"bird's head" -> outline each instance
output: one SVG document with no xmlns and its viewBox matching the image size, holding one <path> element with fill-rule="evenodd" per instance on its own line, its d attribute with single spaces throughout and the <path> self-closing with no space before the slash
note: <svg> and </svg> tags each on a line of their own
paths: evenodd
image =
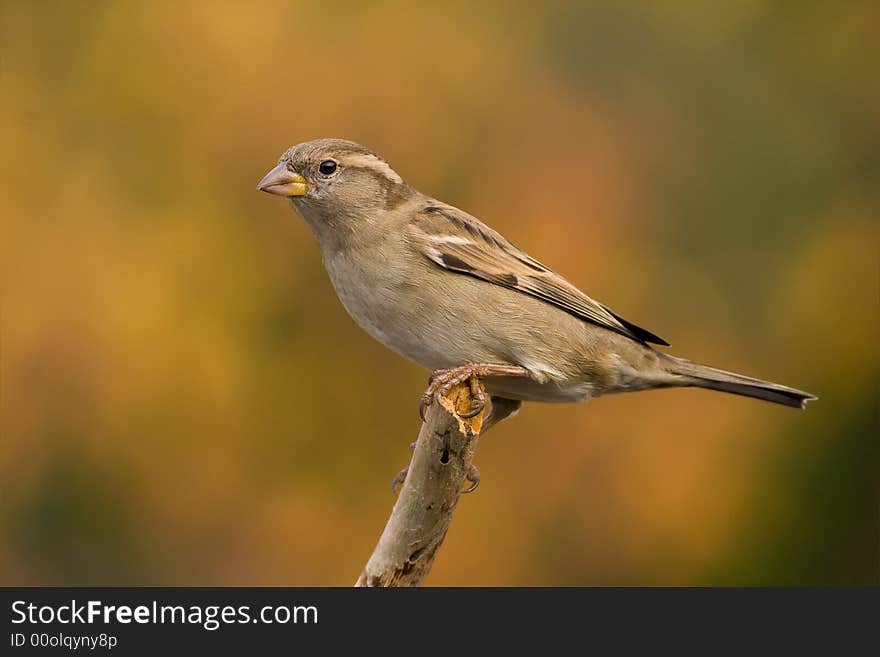
<svg viewBox="0 0 880 657">
<path fill-rule="evenodd" d="M 288 198 L 321 239 L 323 233 L 342 230 L 364 222 L 375 222 L 383 211 L 397 207 L 414 192 L 387 163 L 367 148 L 352 141 L 337 139 L 320 139 L 299 144 L 288 149 L 281 157 L 278 163 L 258 184 L 258 190 Z"/>
</svg>

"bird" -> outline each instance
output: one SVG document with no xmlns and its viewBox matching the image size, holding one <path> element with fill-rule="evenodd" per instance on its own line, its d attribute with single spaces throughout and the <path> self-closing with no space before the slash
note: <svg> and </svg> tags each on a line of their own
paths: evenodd
<svg viewBox="0 0 880 657">
<path fill-rule="evenodd" d="M 316 237 L 329 278 L 343 306 L 358 325 L 387 347 L 432 372 L 419 406 L 423 421 L 425 407 L 456 385 L 467 382 L 472 392 L 471 408 L 460 415 L 471 418 L 484 410 L 489 395 L 492 422 L 514 414 L 523 402 L 583 402 L 606 394 L 678 387 L 696 387 L 755 398 L 799 409 L 817 397 L 802 390 L 697 363 L 659 350 L 669 342 L 627 320 L 606 305 L 595 300 L 471 214 L 415 190 L 380 156 L 358 143 L 343 139 L 317 139 L 290 147 L 256 187 L 260 191 L 287 198 Z"/>
</svg>

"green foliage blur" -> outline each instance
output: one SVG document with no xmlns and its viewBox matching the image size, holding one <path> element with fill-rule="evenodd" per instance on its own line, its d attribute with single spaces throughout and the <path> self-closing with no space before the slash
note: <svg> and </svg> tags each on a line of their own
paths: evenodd
<svg viewBox="0 0 880 657">
<path fill-rule="evenodd" d="M 878 583 L 878 213 L 880 209 L 880 90 L 877 2 L 547 3 L 2 2 L 0 136 L 2 330 L 0 408 L 0 585 L 352 585 L 373 548 L 393 503 L 389 480 L 409 460 L 426 373 L 374 342 L 350 320 L 333 294 L 311 235 L 285 202 L 255 191 L 256 183 L 290 144 L 319 137 L 348 137 L 375 149 L 418 189 L 472 212 L 625 317 L 671 340 L 673 353 L 813 391 L 820 399 L 803 412 L 704 391 L 676 390 L 607 397 L 585 405 L 531 405 L 482 439 L 476 456 L 484 484 L 461 503 L 428 585 L 849 585 Z"/>
</svg>

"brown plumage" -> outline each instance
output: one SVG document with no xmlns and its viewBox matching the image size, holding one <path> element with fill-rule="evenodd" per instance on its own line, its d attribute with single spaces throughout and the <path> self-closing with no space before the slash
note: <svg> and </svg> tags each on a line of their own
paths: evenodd
<svg viewBox="0 0 880 657">
<path fill-rule="evenodd" d="M 415 191 L 381 158 L 355 142 L 326 139 L 303 143 L 288 150 L 258 186 L 261 190 L 288 197 L 318 239 L 329 276 L 343 305 L 362 328 L 392 349 L 432 371 L 479 363 L 489 394 L 511 400 L 578 401 L 613 392 L 694 386 L 753 397 L 800 408 L 814 396 L 796 389 L 694 363 L 656 351 L 649 343 L 668 345 L 662 338 L 632 323 L 590 297 L 471 215 Z"/>
</svg>

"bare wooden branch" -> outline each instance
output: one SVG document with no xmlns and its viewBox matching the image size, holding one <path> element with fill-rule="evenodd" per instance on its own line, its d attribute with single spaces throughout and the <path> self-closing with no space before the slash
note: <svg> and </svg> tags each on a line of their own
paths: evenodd
<svg viewBox="0 0 880 657">
<path fill-rule="evenodd" d="M 516 402 L 499 403 L 492 412 L 490 403 L 478 416 L 469 419 L 461 418 L 457 412 L 465 412 L 470 408 L 471 394 L 466 381 L 452 389 L 447 395 L 428 407 L 403 486 L 379 542 L 355 586 L 387 587 L 418 586 L 429 572 L 436 554 L 444 539 L 460 496 L 471 472 L 473 456 L 480 433 L 519 408 Z"/>
</svg>

